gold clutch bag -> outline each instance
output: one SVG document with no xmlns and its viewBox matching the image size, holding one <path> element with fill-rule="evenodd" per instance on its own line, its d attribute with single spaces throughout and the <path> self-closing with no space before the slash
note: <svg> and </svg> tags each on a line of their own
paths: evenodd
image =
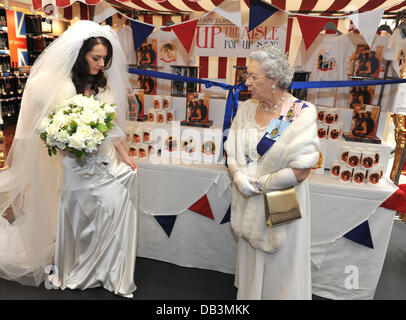
<svg viewBox="0 0 406 320">
<path fill-rule="evenodd" d="M 271 228 L 294 221 L 301 218 L 301 213 L 295 187 L 291 187 L 286 189 L 280 190 L 274 190 L 267 192 L 266 191 L 267 186 L 271 176 L 269 176 L 265 184 L 264 189 L 265 211 L 265 219 L 267 226 L 271 227 Z"/>
</svg>

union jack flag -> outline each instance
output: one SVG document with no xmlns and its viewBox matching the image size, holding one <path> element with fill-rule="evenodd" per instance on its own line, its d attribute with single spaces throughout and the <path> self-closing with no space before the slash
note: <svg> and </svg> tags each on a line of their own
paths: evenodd
<svg viewBox="0 0 406 320">
<path fill-rule="evenodd" d="M 26 31 L 24 17 L 24 13 L 16 11 L 7 10 L 7 18 L 8 34 L 10 57 L 10 61 L 18 66 L 28 66 L 28 57 L 26 35 Z"/>
</svg>

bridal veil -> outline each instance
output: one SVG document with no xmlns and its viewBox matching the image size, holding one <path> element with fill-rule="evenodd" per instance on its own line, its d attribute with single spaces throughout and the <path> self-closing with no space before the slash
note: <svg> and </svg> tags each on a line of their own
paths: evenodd
<svg viewBox="0 0 406 320">
<path fill-rule="evenodd" d="M 0 277 L 10 280 L 14 280 L 26 285 L 39 285 L 45 278 L 47 265 L 52 264 L 54 252 L 58 201 L 58 157 L 48 157 L 47 151 L 36 132 L 37 127 L 41 119 L 49 114 L 55 106 L 54 102 L 62 85 L 71 78 L 71 71 L 84 40 L 93 36 L 102 36 L 109 40 L 113 48 L 113 57 L 111 67 L 104 71 L 108 86 L 113 94 L 115 102 L 118 106 L 116 114 L 116 124 L 123 129 L 125 124 L 127 109 L 127 99 L 126 92 L 130 87 L 127 74 L 127 61 L 115 32 L 108 26 L 102 26 L 90 21 L 78 21 L 47 47 L 33 65 L 23 95 L 15 136 L 6 163 L 10 168 L 0 173 L 0 215 L 11 206 L 16 220 L 12 224 L 0 217 Z M 125 135 L 118 129 L 120 139 Z"/>
</svg>

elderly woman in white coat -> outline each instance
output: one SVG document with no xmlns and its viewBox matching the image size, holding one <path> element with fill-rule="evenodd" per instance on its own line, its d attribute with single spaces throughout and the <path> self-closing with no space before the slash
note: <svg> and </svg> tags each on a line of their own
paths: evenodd
<svg viewBox="0 0 406 320">
<path fill-rule="evenodd" d="M 274 46 L 267 46 L 249 56 L 247 85 L 253 97 L 241 104 L 231 126 L 225 146 L 228 157 L 228 167 L 233 177 L 233 186 L 231 210 L 231 227 L 238 240 L 238 249 L 235 284 L 238 289 L 237 299 L 311 299 L 310 230 L 310 209 L 308 183 L 306 179 L 319 158 L 319 141 L 317 137 L 316 114 L 315 107 L 311 104 L 297 99 L 286 91 L 291 82 L 294 72 L 282 50 Z M 302 219 L 272 228 L 268 227 L 265 222 L 264 190 L 265 182 L 271 174 L 266 190 L 279 189 L 295 186 L 302 214 Z"/>
</svg>

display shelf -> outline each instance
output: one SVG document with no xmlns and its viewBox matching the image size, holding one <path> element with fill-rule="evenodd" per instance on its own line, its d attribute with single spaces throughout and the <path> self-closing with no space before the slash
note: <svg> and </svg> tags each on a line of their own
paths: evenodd
<svg viewBox="0 0 406 320">
<path fill-rule="evenodd" d="M 330 170 L 331 161 L 335 160 L 339 160 L 340 152 L 340 148 L 343 146 L 348 146 L 351 148 L 359 148 L 364 150 L 369 149 L 374 149 L 379 151 L 380 155 L 380 164 L 383 168 L 383 171 L 386 172 L 388 168 L 388 165 L 391 153 L 392 147 L 383 141 L 382 140 L 382 144 L 367 143 L 361 142 L 346 141 L 344 138 L 342 138 L 335 140 L 321 140 L 321 149 L 325 151 L 325 168 Z"/>
</svg>

